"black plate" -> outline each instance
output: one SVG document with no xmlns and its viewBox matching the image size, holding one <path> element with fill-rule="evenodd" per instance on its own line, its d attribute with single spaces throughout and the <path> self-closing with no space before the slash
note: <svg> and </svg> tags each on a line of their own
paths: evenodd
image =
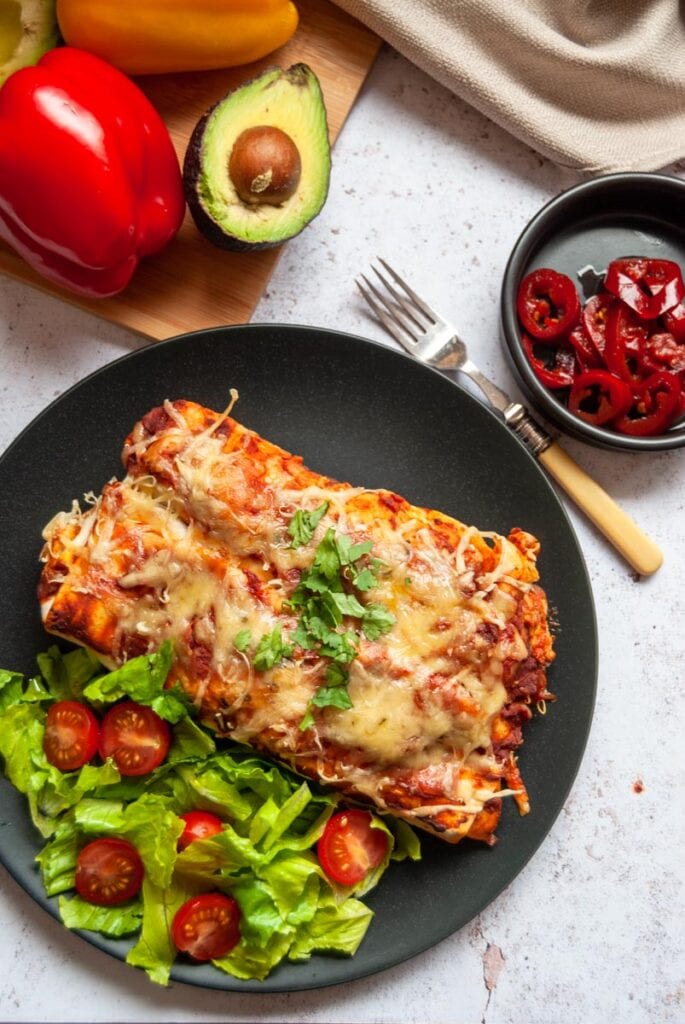
<svg viewBox="0 0 685 1024">
<path fill-rule="evenodd" d="M 568 411 L 567 407 L 538 380 L 522 349 L 516 309 L 516 298 L 521 281 L 532 269 L 551 267 L 570 277 L 576 283 L 583 302 L 587 299 L 577 275 L 582 268 L 590 265 L 602 272 L 613 259 L 624 256 L 640 256 L 673 260 L 685 269 L 685 180 L 660 174 L 624 173 L 597 177 L 574 186 L 556 197 L 539 210 L 520 235 L 512 251 L 504 274 L 501 295 L 501 325 L 511 364 L 525 392 L 540 411 L 566 432 L 585 442 L 611 449 L 648 452 L 685 446 L 685 425 L 681 422 L 665 434 L 647 437 L 635 437 L 586 423 Z"/>
<path fill-rule="evenodd" d="M 97 371 L 57 400 L 20 435 L 0 461 L 0 528 L 3 536 L 0 599 L 0 665 L 27 673 L 35 671 L 35 654 L 47 646 L 35 600 L 41 529 L 51 516 L 91 489 L 96 491 L 120 469 L 119 455 L 124 436 L 140 416 L 166 398 L 191 398 L 219 410 L 226 406 L 230 386 L 241 392 L 236 414 L 241 421 L 287 449 L 301 454 L 312 468 L 359 485 L 391 488 L 418 504 L 435 507 L 484 529 L 506 532 L 515 524 L 527 528 L 542 540 L 541 576 L 561 627 L 557 640 L 558 658 L 550 673 L 550 686 L 560 699 L 530 725 L 519 762 L 531 796 L 532 813 L 521 819 L 512 801 L 506 803 L 494 849 L 466 841 L 456 848 L 426 837 L 420 864 L 393 864 L 378 889 L 366 899 L 377 914 L 357 955 L 350 960 L 316 956 L 306 963 L 281 965 L 265 982 L 241 982 L 207 965 L 177 964 L 171 977 L 187 983 L 239 991 L 274 992 L 321 987 L 364 976 L 396 964 L 432 946 L 467 923 L 512 881 L 545 837 L 560 810 L 580 764 L 593 712 L 597 661 L 596 629 L 592 597 L 583 559 L 569 521 L 545 477 L 522 445 L 487 408 L 441 375 L 385 347 L 347 335 L 302 327 L 251 326 L 204 331 L 148 346 Z M 4 779 L 0 785 L 0 855 L 7 868 L 36 901 L 57 918 L 56 902 L 45 897 L 33 860 L 40 844 L 20 796 Z M 131 942 L 81 932 L 94 945 L 123 960 Z"/>
</svg>

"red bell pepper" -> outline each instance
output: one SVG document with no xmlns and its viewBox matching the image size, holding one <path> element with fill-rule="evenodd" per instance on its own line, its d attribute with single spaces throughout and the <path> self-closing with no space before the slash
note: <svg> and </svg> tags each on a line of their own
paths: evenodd
<svg viewBox="0 0 685 1024">
<path fill-rule="evenodd" d="M 182 180 L 176 155 L 164 122 L 138 87 L 122 73 L 93 55 L 65 46 L 48 52 L 36 65 L 13 73 L 0 91 L 0 235 L 42 276 L 74 292 L 94 298 L 118 294 L 129 282 L 141 258 L 155 252 L 168 243 L 180 227 L 184 212 Z"/>
</svg>

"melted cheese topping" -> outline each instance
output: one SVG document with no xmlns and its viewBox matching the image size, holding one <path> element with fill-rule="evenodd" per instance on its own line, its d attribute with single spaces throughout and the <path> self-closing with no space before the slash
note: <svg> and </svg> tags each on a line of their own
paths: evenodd
<svg viewBox="0 0 685 1024">
<path fill-rule="evenodd" d="M 433 794 L 402 814 L 421 819 L 459 808 L 466 826 L 498 790 L 503 768 L 492 751 L 492 725 L 507 703 L 502 665 L 529 657 L 526 643 L 514 621 L 518 598 L 537 577 L 531 556 L 509 540 L 412 507 L 395 496 L 316 478 L 276 448 L 235 424 L 229 439 L 215 432 L 217 421 L 198 431 L 177 407 L 166 403 L 170 422 L 157 436 L 134 431 L 125 450 L 132 471 L 120 482 L 111 482 L 89 510 L 58 514 L 45 529 L 43 615 L 47 625 L 68 636 L 62 605 L 77 590 L 93 607 L 106 608 L 114 624 L 110 637 L 91 636 L 92 646 L 120 662 L 132 651 L 154 650 L 167 638 L 175 642 L 178 675 L 210 718 L 218 714 L 224 730 L 241 742 L 254 742 L 296 765 L 318 757 L 320 778 L 343 783 L 388 808 L 391 787 L 411 773 L 416 791 Z M 295 647 L 292 656 L 264 672 L 255 671 L 251 663 L 258 640 L 280 624 L 286 642 L 298 619 L 283 603 L 292 593 L 327 529 L 359 542 L 371 539 L 373 557 L 381 560 L 376 587 L 358 598 L 383 604 L 396 616 L 393 628 L 374 643 L 361 638 L 357 657 L 350 665 L 351 710 L 315 709 L 315 727 L 304 734 L 298 727 L 325 675 L 327 660 Z M 325 501 L 329 505 L 310 542 L 294 549 L 286 527 L 297 509 L 313 510 Z M 247 629 L 252 640 L 246 653 L 235 650 L 235 637 Z M 102 620 L 91 611 L 89 629 Z"/>
</svg>

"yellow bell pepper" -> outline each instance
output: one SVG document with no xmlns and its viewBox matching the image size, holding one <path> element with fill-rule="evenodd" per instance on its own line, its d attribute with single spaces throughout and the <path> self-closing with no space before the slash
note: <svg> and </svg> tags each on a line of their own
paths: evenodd
<svg viewBox="0 0 685 1024">
<path fill-rule="evenodd" d="M 57 0 L 57 15 L 61 33 L 68 44 L 94 53 L 129 74 L 152 74 L 236 66 L 253 62 L 281 46 L 293 35 L 298 23 L 297 9 L 290 0 Z"/>
</svg>

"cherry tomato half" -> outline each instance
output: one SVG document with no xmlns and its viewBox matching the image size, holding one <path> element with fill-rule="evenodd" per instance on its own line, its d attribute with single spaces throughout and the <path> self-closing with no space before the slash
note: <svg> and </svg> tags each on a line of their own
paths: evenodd
<svg viewBox="0 0 685 1024">
<path fill-rule="evenodd" d="M 122 776 L 139 776 L 149 773 L 163 761 L 169 750 L 171 735 L 169 724 L 150 708 L 132 701 L 126 701 L 113 706 L 104 717 L 102 722 L 99 749 L 102 758 L 112 757 Z"/>
<path fill-rule="evenodd" d="M 83 899 L 90 903 L 103 906 L 117 905 L 134 897 L 139 891 L 143 880 L 144 868 L 139 853 L 133 845 L 127 841 L 119 838 L 100 838 L 91 842 L 82 849 L 77 858 L 75 881 L 76 890 Z"/>
<path fill-rule="evenodd" d="M 90 709 L 84 704 L 74 701 L 58 701 L 49 708 L 46 719 L 43 747 L 48 762 L 63 772 L 77 770 L 92 759 L 98 749 L 100 730 L 98 720 Z"/>
<path fill-rule="evenodd" d="M 517 309 L 520 321 L 525 331 L 538 340 L 551 341 L 565 337 L 578 321 L 580 314 L 580 300 L 575 286 L 572 280 L 564 274 L 549 268 L 540 268 L 529 273 L 522 281 L 517 294 Z"/>
<path fill-rule="evenodd" d="M 173 918 L 171 930 L 172 941 L 178 950 L 187 953 L 197 961 L 208 961 L 226 956 L 240 942 L 240 909 L 236 900 L 221 893 L 206 893 L 191 898 L 182 905 Z"/>
<path fill-rule="evenodd" d="M 210 812 L 199 810 L 184 813 L 179 816 L 185 823 L 184 831 L 179 838 L 177 846 L 179 851 L 184 849 L 193 841 L 210 837 L 222 831 L 223 823 L 218 817 Z"/>
<path fill-rule="evenodd" d="M 379 865 L 383 861 L 388 849 L 388 836 L 380 829 L 372 827 L 372 817 L 369 812 L 355 809 L 334 814 L 329 820 L 317 845 L 317 853 L 321 866 L 328 877 L 342 885 L 355 885 L 362 881 L 368 872 Z"/>
</svg>

